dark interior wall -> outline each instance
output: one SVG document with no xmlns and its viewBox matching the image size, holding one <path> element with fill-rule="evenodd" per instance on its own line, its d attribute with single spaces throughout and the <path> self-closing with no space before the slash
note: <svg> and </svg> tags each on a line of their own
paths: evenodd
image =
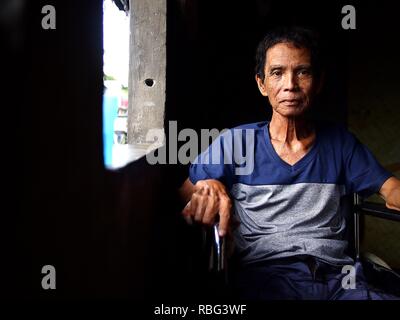
<svg viewBox="0 0 400 320">
<path fill-rule="evenodd" d="M 202 262 L 195 252 L 200 248 L 198 230 L 187 227 L 179 216 L 181 205 L 175 191 L 187 174 L 187 167 L 179 165 L 149 165 L 144 158 L 116 172 L 105 171 L 102 164 L 101 119 L 102 75 L 102 1 L 26 1 L 24 19 L 19 24 L 23 40 L 20 47 L 5 52 L 12 65 L 5 66 L 13 85 L 7 80 L 8 103 L 18 106 L 18 143 L 10 142 L 10 154 L 15 155 L 6 171 L 8 189 L 7 202 L 12 209 L 7 211 L 13 228 L 7 228 L 7 246 L 12 268 L 9 294 L 19 297 L 54 299 L 68 297 L 112 297 L 157 298 L 176 296 L 189 298 L 200 294 Z M 321 116 L 336 121 L 346 121 L 349 32 L 340 28 L 342 2 L 295 1 L 291 4 L 259 0 L 242 3 L 223 1 L 192 1 L 168 1 L 166 121 L 177 120 L 179 128 L 225 128 L 243 123 L 268 119 L 270 115 L 267 103 L 258 95 L 253 73 L 255 46 L 267 29 L 279 23 L 295 23 L 313 26 L 323 33 L 331 50 L 326 89 L 321 96 Z M 57 269 L 57 288 L 54 292 L 41 290 L 41 266 L 52 263 Z M 41 9 L 44 4 L 54 4 L 57 10 L 57 30 L 41 30 Z M 365 60 L 352 59 L 350 67 L 369 63 Z M 14 121 L 6 133 L 15 131 Z M 15 119 L 13 110 L 7 118 Z"/>
<path fill-rule="evenodd" d="M 270 118 L 270 107 L 259 93 L 254 78 L 255 52 L 257 44 L 262 38 L 267 30 L 273 26 L 289 24 L 309 26 L 318 30 L 325 41 L 328 57 L 326 88 L 322 94 L 323 110 L 318 115 L 335 121 L 346 121 L 346 94 L 345 81 L 347 70 L 347 61 L 348 33 L 341 29 L 341 14 L 342 2 L 294 1 L 289 3 L 278 1 L 250 1 L 245 4 L 241 2 L 223 1 L 181 1 L 187 5 L 179 7 L 177 19 L 169 20 L 168 79 L 168 100 L 167 119 L 177 119 L 182 127 L 203 128 L 226 128 L 249 122 L 261 121 Z"/>
<path fill-rule="evenodd" d="M 399 29 L 397 21 L 398 17 L 398 12 L 390 1 L 368 1 L 358 8 L 358 28 L 351 34 L 348 57 L 349 65 L 348 88 L 348 122 L 350 130 L 366 145 L 370 148 L 382 165 L 398 177 L 400 177 L 400 131 L 399 92 L 398 88 L 399 82 L 400 66 L 396 44 L 393 36 Z M 400 269 L 400 245 L 399 241 L 400 229 L 400 224 L 393 222 L 367 216 L 365 220 L 364 236 L 362 244 L 363 250 L 375 253 L 389 263 L 392 268 Z M 382 199 L 378 196 L 373 196 L 370 201 L 383 203 Z"/>
<path fill-rule="evenodd" d="M 171 285 L 178 286 L 186 281 L 192 260 L 177 253 L 189 250 L 185 245 L 192 234 L 179 238 L 187 229 L 178 215 L 180 204 L 176 197 L 176 190 L 181 181 L 170 166 L 151 166 L 143 159 L 115 172 L 104 170 L 102 154 L 102 95 L 103 89 L 102 58 L 102 1 L 42 1 L 30 2 L 24 1 L 19 21 L 14 22 L 18 27 L 20 44 L 3 53 L 9 64 L 5 70 L 7 103 L 14 106 L 14 111 L 5 114 L 8 121 L 13 120 L 5 130 L 5 135 L 16 134 L 18 142 L 12 141 L 7 151 L 10 158 L 6 168 L 7 179 L 4 183 L 10 192 L 6 197 L 10 209 L 5 226 L 6 260 L 12 265 L 4 271 L 8 276 L 2 295 L 9 297 L 48 299 L 102 297 L 125 297 L 142 298 L 165 296 Z M 41 287 L 41 268 L 48 263 L 56 268 L 57 289 L 45 291 Z M 56 30 L 43 30 L 41 9 L 48 3 L 56 8 Z M 6 28 L 1 34 L 7 41 L 12 42 Z"/>
<path fill-rule="evenodd" d="M 92 288 L 91 275 L 95 269 L 96 233 L 102 226 L 106 206 L 105 195 L 105 176 L 102 157 L 102 121 L 101 117 L 102 87 L 102 1 L 93 2 L 63 1 L 48 2 L 40 1 L 21 1 L 24 2 L 20 35 L 23 44 L 16 51 L 21 59 L 13 60 L 15 80 L 11 85 L 13 90 L 7 93 L 15 103 L 14 121 L 12 126 L 18 137 L 10 153 L 14 156 L 12 179 L 17 185 L 15 202 L 12 213 L 16 220 L 15 238 L 10 238 L 13 245 L 13 259 L 16 273 L 10 290 L 17 296 L 43 298 L 61 297 L 70 295 L 83 296 Z M 54 265 L 57 272 L 57 291 L 44 291 L 41 287 L 41 268 L 47 264 Z M 56 30 L 45 30 L 41 29 L 42 8 L 47 3 L 56 7 Z"/>
</svg>

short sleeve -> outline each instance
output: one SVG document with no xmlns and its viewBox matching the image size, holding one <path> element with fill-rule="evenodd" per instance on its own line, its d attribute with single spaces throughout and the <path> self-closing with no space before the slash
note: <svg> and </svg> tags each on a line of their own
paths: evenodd
<svg viewBox="0 0 400 320">
<path fill-rule="evenodd" d="M 369 149 L 358 140 L 354 135 L 349 132 L 347 132 L 345 136 L 344 152 L 345 160 L 345 171 L 346 187 L 347 193 L 356 193 L 364 197 L 368 197 L 373 194 L 378 192 L 383 184 L 392 174 L 383 168 Z"/>
<path fill-rule="evenodd" d="M 212 144 L 202 153 L 198 156 L 190 166 L 189 171 L 189 179 L 194 184 L 200 180 L 211 179 L 215 179 L 220 181 L 229 188 L 232 186 L 234 176 L 233 171 L 232 150 L 230 144 L 226 142 L 226 136 L 223 134 L 216 138 Z"/>
</svg>

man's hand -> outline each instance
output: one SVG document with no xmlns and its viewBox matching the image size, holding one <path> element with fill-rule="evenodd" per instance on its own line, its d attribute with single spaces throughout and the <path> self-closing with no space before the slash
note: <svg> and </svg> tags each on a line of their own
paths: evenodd
<svg viewBox="0 0 400 320">
<path fill-rule="evenodd" d="M 386 206 L 390 209 L 392 209 L 400 211 L 400 180 L 394 177 L 390 177 L 392 178 L 387 179 L 383 185 L 382 186 L 379 192 L 380 194 L 386 202 Z"/>
<path fill-rule="evenodd" d="M 207 225 L 212 225 L 215 221 L 218 214 L 219 216 L 219 235 L 222 236 L 226 235 L 231 214 L 231 210 L 232 204 L 225 187 L 220 181 L 211 179 L 207 180 L 200 180 L 194 185 L 187 179 L 181 189 L 182 193 L 186 199 L 191 198 L 181 213 L 187 217 L 192 217 L 197 222 Z"/>
</svg>

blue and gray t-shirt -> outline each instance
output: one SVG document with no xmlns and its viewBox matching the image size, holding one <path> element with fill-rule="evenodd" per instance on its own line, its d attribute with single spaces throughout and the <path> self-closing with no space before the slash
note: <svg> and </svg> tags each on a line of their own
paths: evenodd
<svg viewBox="0 0 400 320">
<path fill-rule="evenodd" d="M 350 264 L 353 260 L 345 254 L 348 242 L 344 239 L 346 223 L 341 197 L 355 192 L 365 197 L 379 191 L 381 186 L 391 175 L 377 161 L 370 151 L 342 126 L 324 123 L 317 125 L 315 143 L 306 155 L 293 165 L 289 165 L 279 157 L 272 145 L 269 134 L 269 121 L 239 126 L 229 130 L 219 136 L 195 161 L 190 168 L 190 180 L 194 185 L 198 180 L 209 179 L 218 179 L 225 184 L 233 200 L 234 214 L 240 223 L 234 232 L 236 249 L 243 263 L 247 263 L 299 255 L 310 255 L 322 259 L 331 264 Z"/>
</svg>

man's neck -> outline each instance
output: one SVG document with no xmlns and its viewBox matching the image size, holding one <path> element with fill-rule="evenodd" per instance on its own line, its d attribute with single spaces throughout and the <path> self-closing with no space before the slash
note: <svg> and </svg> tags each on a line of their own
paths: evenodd
<svg viewBox="0 0 400 320">
<path fill-rule="evenodd" d="M 269 126 L 269 130 L 271 139 L 277 142 L 288 145 L 295 145 L 306 141 L 310 139 L 313 140 L 314 134 L 314 128 L 313 124 L 310 120 L 305 117 L 290 117 L 290 118 L 282 116 L 274 111 Z"/>
</svg>

